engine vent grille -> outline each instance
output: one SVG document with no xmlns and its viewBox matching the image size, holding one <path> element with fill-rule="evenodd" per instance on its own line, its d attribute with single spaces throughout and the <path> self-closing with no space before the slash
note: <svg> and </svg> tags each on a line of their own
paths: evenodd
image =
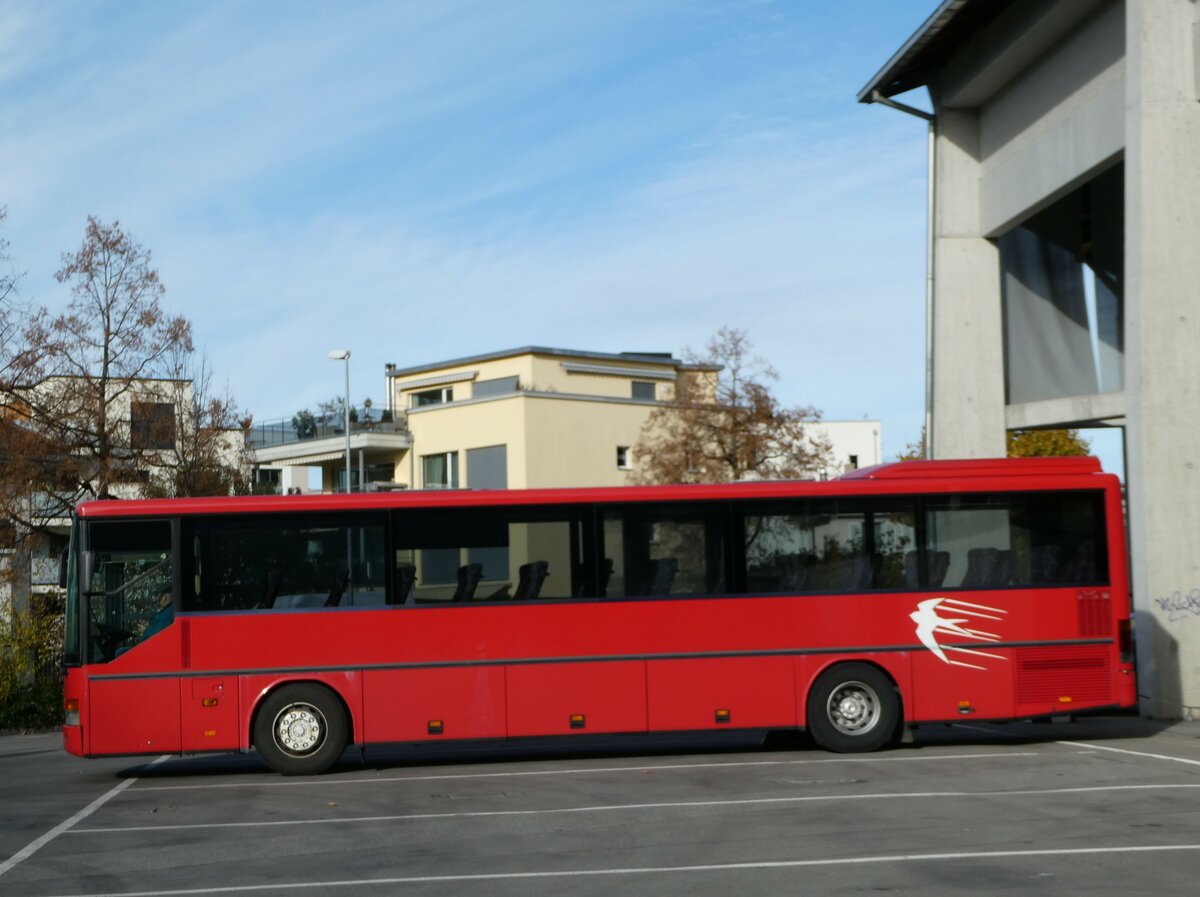
<svg viewBox="0 0 1200 897">
<path fill-rule="evenodd" d="M 1077 592 L 1080 637 L 1112 636 L 1112 623 L 1110 591 L 1101 589 L 1082 589 Z"/>
<path fill-rule="evenodd" d="M 1097 704 L 1111 701 L 1111 679 L 1108 667 L 1108 646 L 1065 646 L 1053 647 L 1022 648 L 1017 650 L 1017 703 L 1056 703 L 1067 697 L 1073 703 Z"/>
</svg>

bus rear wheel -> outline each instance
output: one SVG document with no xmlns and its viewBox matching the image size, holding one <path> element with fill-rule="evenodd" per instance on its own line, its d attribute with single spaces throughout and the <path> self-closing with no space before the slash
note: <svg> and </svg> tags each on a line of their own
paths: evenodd
<svg viewBox="0 0 1200 897">
<path fill-rule="evenodd" d="M 254 746 L 270 768 L 283 775 L 314 775 L 326 771 L 342 754 L 346 747 L 348 726 L 345 712 L 336 696 L 328 689 L 319 685 L 304 683 L 285 686 L 270 694 L 264 701 L 255 719 L 253 735 Z"/>
<path fill-rule="evenodd" d="M 900 705 L 896 691 L 891 681 L 878 668 L 862 663 L 844 663 L 832 667 L 821 674 L 813 685 L 807 700 L 807 719 L 809 731 L 817 745 L 826 750 L 842 753 L 867 752 L 877 750 L 892 742 L 899 721 Z"/>
</svg>

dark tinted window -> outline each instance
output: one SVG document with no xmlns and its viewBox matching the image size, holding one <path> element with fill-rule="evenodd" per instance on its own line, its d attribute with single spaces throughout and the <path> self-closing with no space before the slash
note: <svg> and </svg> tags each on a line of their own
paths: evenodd
<svg viewBox="0 0 1200 897">
<path fill-rule="evenodd" d="M 172 449 L 175 445 L 175 406 L 170 403 L 133 401 L 131 405 L 130 436 L 132 449 Z"/>
<path fill-rule="evenodd" d="M 751 593 L 838 592 L 905 588 L 905 559 L 916 555 L 915 516 L 913 502 L 904 500 L 872 503 L 824 499 L 749 506 L 739 515 L 741 534 L 741 590 Z"/>
<path fill-rule="evenodd" d="M 397 512 L 394 517 L 395 581 L 400 583 L 397 602 L 416 605 L 449 603 L 584 597 L 594 592 L 593 572 L 584 562 L 585 535 L 591 524 L 582 509 L 530 508 L 448 509 Z"/>
<path fill-rule="evenodd" d="M 214 611 L 324 607 L 377 606 L 385 603 L 389 570 L 385 546 L 386 524 L 381 516 L 349 518 L 328 517 L 320 518 L 290 515 L 282 517 L 217 518 L 192 522 L 184 539 L 190 548 L 190 576 L 185 584 L 185 610 Z"/>
<path fill-rule="evenodd" d="M 600 567 L 603 578 L 599 595 L 609 597 L 721 594 L 727 591 L 724 560 L 723 506 L 681 505 L 640 505 L 602 510 Z"/>
<path fill-rule="evenodd" d="M 989 496 L 978 495 L 934 497 L 925 500 L 924 510 L 929 586 L 937 588 L 990 588 L 1012 586 L 1082 585 L 1107 583 L 1102 493 L 1032 493 Z"/>
<path fill-rule="evenodd" d="M 632 381 L 632 398 L 644 400 L 654 400 L 656 397 L 656 383 L 647 381 Z"/>
</svg>

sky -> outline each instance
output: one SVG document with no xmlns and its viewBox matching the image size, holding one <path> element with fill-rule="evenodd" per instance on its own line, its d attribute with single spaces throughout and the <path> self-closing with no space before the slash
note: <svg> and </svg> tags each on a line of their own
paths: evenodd
<svg viewBox="0 0 1200 897">
<path fill-rule="evenodd" d="M 327 353 L 349 348 L 352 401 L 384 400 L 384 364 L 408 366 L 530 345 L 603 352 L 699 350 L 721 326 L 741 327 L 780 376 L 774 388 L 784 404 L 814 405 L 830 420 L 880 419 L 886 458 L 918 439 L 923 413 L 926 131 L 923 121 L 883 107 L 857 104 L 856 94 L 934 9 L 936 0 L 506 0 L 502 2 L 71 2 L 0 0 L 0 203 L 9 209 L 4 231 L 23 300 L 58 311 L 70 298 L 53 274 L 82 241 L 88 214 L 116 221 L 148 250 L 165 286 L 164 308 L 188 318 L 218 380 L 258 422 L 275 420 L 343 393 L 343 367 Z"/>
</svg>

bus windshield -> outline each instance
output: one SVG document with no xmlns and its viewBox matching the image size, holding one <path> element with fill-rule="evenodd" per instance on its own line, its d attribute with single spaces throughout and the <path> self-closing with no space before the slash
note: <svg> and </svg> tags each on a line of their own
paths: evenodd
<svg viewBox="0 0 1200 897">
<path fill-rule="evenodd" d="M 171 539 L 169 525 L 164 522 L 97 523 L 89 529 L 88 556 L 91 560 L 91 577 L 85 593 L 89 636 L 89 660 L 94 663 L 109 661 L 164 629 L 173 620 Z"/>
</svg>

